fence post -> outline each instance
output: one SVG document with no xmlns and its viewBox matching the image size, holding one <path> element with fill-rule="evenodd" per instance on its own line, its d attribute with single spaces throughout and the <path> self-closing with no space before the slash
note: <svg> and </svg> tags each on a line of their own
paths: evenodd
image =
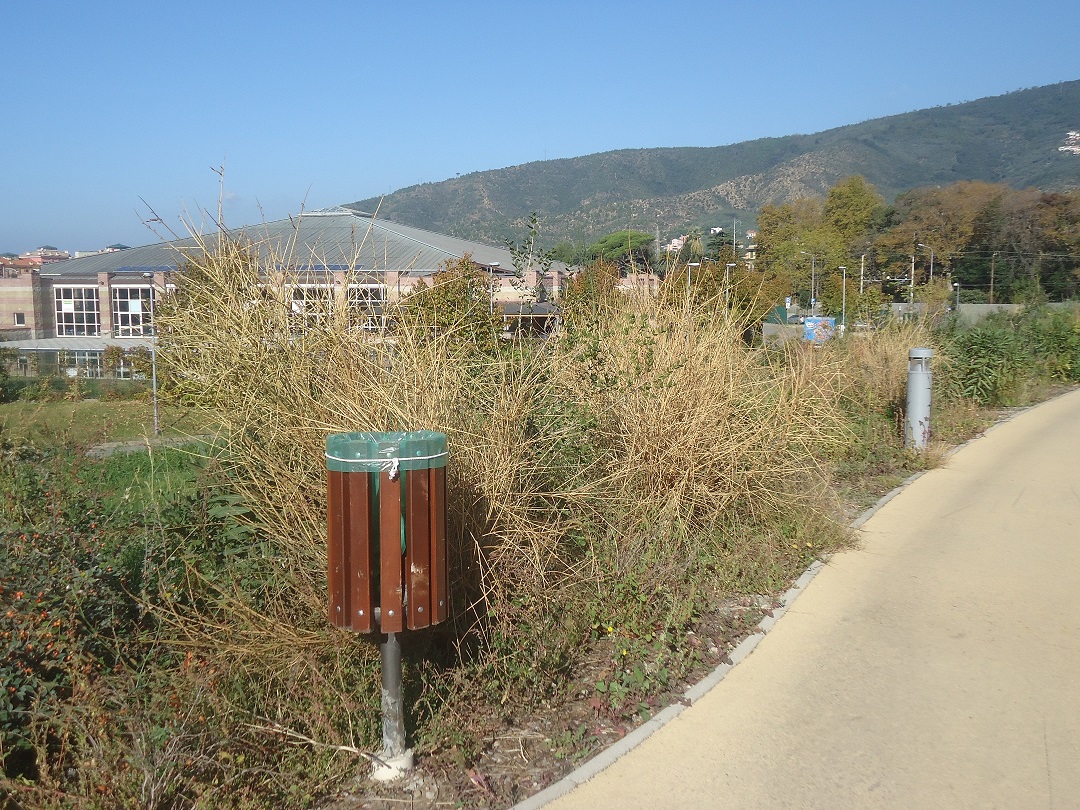
<svg viewBox="0 0 1080 810">
<path fill-rule="evenodd" d="M 909 352 L 909 359 L 906 414 L 905 425 L 905 447 L 918 451 L 925 449 L 931 432 L 932 379 L 931 362 L 933 351 L 928 348 L 912 348 Z"/>
</svg>

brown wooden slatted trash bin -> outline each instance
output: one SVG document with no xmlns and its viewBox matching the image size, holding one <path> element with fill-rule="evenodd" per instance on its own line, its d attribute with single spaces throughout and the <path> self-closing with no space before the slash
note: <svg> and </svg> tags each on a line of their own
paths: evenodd
<svg viewBox="0 0 1080 810">
<path fill-rule="evenodd" d="M 446 435 L 431 430 L 389 433 L 364 432 L 335 434 L 327 437 L 329 619 L 334 626 L 360 633 L 396 633 L 406 629 L 419 629 L 445 621 L 449 602 L 446 542 Z M 376 607 L 381 615 L 375 622 Z"/>
</svg>

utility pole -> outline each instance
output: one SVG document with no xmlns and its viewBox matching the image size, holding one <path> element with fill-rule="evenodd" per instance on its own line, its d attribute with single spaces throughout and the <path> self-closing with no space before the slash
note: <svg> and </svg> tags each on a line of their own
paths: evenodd
<svg viewBox="0 0 1080 810">
<path fill-rule="evenodd" d="M 846 333 L 846 276 L 847 270 L 846 266 L 840 266 L 839 268 L 842 272 L 842 306 L 841 329 L 841 334 Z"/>
<path fill-rule="evenodd" d="M 687 267 L 687 305 L 689 308 L 691 301 L 691 268 L 700 267 L 700 262 L 688 262 Z"/>
<path fill-rule="evenodd" d="M 919 242 L 917 246 L 925 248 L 929 250 L 931 255 L 930 263 L 929 276 L 929 280 L 932 284 L 933 279 L 934 263 L 934 252 L 933 248 L 929 246 Z"/>
<path fill-rule="evenodd" d="M 860 266 L 860 280 L 859 293 L 862 297 L 864 290 L 865 254 L 865 253 L 861 255 Z"/>
<path fill-rule="evenodd" d="M 909 283 L 909 303 L 911 307 L 913 307 L 914 299 L 915 259 L 914 253 L 911 257 L 910 282 Z"/>
<path fill-rule="evenodd" d="M 989 293 L 989 304 L 994 304 L 994 290 L 995 268 L 995 261 L 998 254 L 996 251 L 992 253 L 991 260 L 990 286 Z"/>
<path fill-rule="evenodd" d="M 810 302 L 810 313 L 812 316 L 816 314 L 816 300 L 815 296 L 816 278 L 816 255 L 810 253 L 806 251 L 799 251 L 803 255 L 811 255 L 812 262 L 811 277 Z"/>
</svg>

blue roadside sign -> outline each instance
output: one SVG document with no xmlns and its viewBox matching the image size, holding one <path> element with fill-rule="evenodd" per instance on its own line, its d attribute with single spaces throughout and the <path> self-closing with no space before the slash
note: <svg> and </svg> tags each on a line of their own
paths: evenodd
<svg viewBox="0 0 1080 810">
<path fill-rule="evenodd" d="M 830 338 L 835 334 L 836 326 L 835 318 L 829 317 L 806 317 L 804 323 L 804 332 L 803 339 L 816 344 L 821 344 Z"/>
</svg>

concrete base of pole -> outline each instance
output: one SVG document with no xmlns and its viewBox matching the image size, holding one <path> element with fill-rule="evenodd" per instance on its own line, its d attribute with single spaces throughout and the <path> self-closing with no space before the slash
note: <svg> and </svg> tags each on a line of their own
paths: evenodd
<svg viewBox="0 0 1080 810">
<path fill-rule="evenodd" d="M 414 768 L 414 757 L 412 749 L 406 749 L 404 753 L 394 756 L 378 755 L 379 760 L 373 764 L 372 779 L 384 782 L 393 781 L 404 777 Z"/>
</svg>

